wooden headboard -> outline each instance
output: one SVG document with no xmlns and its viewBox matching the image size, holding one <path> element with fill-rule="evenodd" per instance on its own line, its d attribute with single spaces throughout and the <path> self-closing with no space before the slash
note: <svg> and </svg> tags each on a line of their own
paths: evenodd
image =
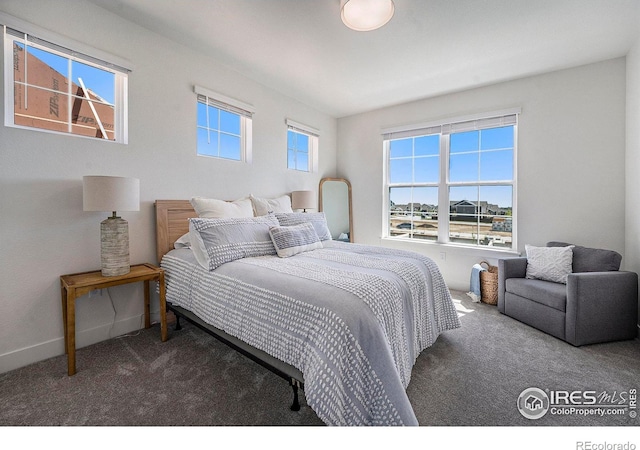
<svg viewBox="0 0 640 450">
<path fill-rule="evenodd" d="M 197 217 L 197 215 L 189 200 L 156 200 L 155 204 L 156 214 L 156 229 L 157 259 L 159 263 L 165 254 L 174 248 L 174 244 L 176 240 L 189 231 L 189 223 L 187 219 Z"/>
</svg>

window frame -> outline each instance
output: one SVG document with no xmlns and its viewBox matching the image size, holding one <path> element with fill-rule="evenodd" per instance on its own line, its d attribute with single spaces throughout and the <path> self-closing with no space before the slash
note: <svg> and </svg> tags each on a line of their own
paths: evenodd
<svg viewBox="0 0 640 450">
<path fill-rule="evenodd" d="M 248 163 L 252 163 L 252 117 L 255 111 L 254 106 L 210 90 L 194 84 L 194 92 L 196 95 L 196 155 L 200 157 L 212 158 L 222 160 Z M 208 106 L 239 116 L 240 120 L 240 159 L 237 159 L 220 156 L 220 150 L 218 147 L 218 155 L 203 154 L 199 153 L 197 136 L 198 129 L 204 128 L 208 130 L 213 130 L 213 128 L 200 126 L 198 122 L 198 103 L 204 104 L 207 111 L 207 123 L 209 126 L 208 115 Z M 215 130 L 219 133 L 229 134 L 221 130 Z"/>
<path fill-rule="evenodd" d="M 4 76 L 4 110 L 5 116 L 4 125 L 8 127 L 109 142 L 128 144 L 128 75 L 132 70 L 132 65 L 126 60 L 54 33 L 4 13 L 0 12 L 0 21 L 2 25 Z M 14 43 L 18 43 L 27 48 L 34 48 L 62 58 L 66 59 L 70 65 L 74 62 L 89 66 L 114 74 L 114 139 L 73 133 L 72 129 L 73 123 L 71 119 L 72 112 L 69 108 L 68 116 L 65 121 L 70 128 L 66 131 L 62 131 L 19 124 L 15 120 L 15 101 L 13 60 L 14 56 Z M 93 103 L 102 103 L 94 99 L 88 102 L 93 110 Z M 74 96 L 70 91 L 60 93 L 63 95 L 70 95 L 69 100 Z M 40 86 L 34 85 L 36 89 L 49 90 Z M 30 86 L 27 79 L 25 89 Z"/>
<path fill-rule="evenodd" d="M 287 169 L 305 173 L 317 173 L 318 169 L 319 130 L 315 128 L 300 123 L 287 118 L 284 123 L 287 125 L 286 152 Z M 307 170 L 302 170 L 295 167 L 289 167 L 289 154 L 288 133 L 291 132 L 304 135 L 308 138 Z"/>
<path fill-rule="evenodd" d="M 386 239 L 432 245 L 448 245 L 467 248 L 512 252 L 517 250 L 517 165 L 518 127 L 520 108 L 511 109 L 454 118 L 445 120 L 386 128 L 382 130 L 383 140 L 383 211 L 382 238 Z M 450 238 L 450 188 L 463 186 L 480 187 L 487 186 L 512 186 L 511 223 L 511 247 L 503 247 L 466 243 L 452 242 Z M 460 132 L 496 128 L 513 125 L 514 140 L 513 145 L 513 172 L 512 180 L 470 181 L 457 181 L 453 182 L 449 179 L 450 151 L 450 135 Z M 391 189 L 400 187 L 438 187 L 437 222 L 437 238 L 434 240 L 413 238 L 413 232 L 410 237 L 392 236 L 390 231 Z M 439 178 L 437 182 L 419 183 L 392 183 L 390 176 L 390 144 L 392 140 L 439 134 Z"/>
</svg>

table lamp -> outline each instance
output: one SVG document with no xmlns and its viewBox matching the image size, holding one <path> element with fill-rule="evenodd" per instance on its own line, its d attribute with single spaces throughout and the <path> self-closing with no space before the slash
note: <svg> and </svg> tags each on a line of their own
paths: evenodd
<svg viewBox="0 0 640 450">
<path fill-rule="evenodd" d="M 129 243 L 128 222 L 117 215 L 116 211 L 139 211 L 139 179 L 133 178 L 106 176 L 83 176 L 83 211 L 112 211 L 112 215 L 101 222 L 101 270 L 103 276 L 115 276 L 127 274 L 130 270 Z"/>
<path fill-rule="evenodd" d="M 306 209 L 312 209 L 317 207 L 316 202 L 315 195 L 313 191 L 305 190 L 307 191 L 292 191 L 292 209 L 303 209 L 303 212 L 306 212 Z"/>
</svg>

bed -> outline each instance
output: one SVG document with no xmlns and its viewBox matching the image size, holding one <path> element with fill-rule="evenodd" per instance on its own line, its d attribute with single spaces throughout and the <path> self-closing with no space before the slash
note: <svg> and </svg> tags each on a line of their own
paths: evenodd
<svg viewBox="0 0 640 450">
<path fill-rule="evenodd" d="M 419 425 L 406 393 L 413 365 L 420 352 L 434 343 L 440 333 L 460 327 L 460 323 L 448 289 L 436 264 L 430 259 L 417 253 L 336 241 L 325 239 L 302 251 L 281 258 L 278 242 L 274 239 L 276 251 L 229 259 L 226 247 L 224 262 L 209 266 L 203 265 L 195 248 L 203 242 L 185 242 L 181 248 L 174 248 L 176 242 L 189 236 L 194 240 L 205 233 L 243 230 L 257 225 L 284 231 L 312 228 L 306 223 L 282 227 L 290 215 L 272 215 L 237 221 L 220 219 L 213 228 L 208 228 L 217 219 L 199 219 L 189 200 L 156 200 L 157 256 L 165 273 L 167 306 L 179 318 L 185 318 L 289 381 L 294 389 L 293 409 L 298 409 L 297 388 L 304 388 L 307 403 L 327 425 Z M 311 232 L 316 238 L 322 233 Z"/>
</svg>

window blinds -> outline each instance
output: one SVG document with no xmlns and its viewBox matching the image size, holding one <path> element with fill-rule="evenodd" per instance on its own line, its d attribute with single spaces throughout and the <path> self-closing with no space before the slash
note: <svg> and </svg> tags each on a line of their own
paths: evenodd
<svg viewBox="0 0 640 450">
<path fill-rule="evenodd" d="M 383 129 L 382 132 L 384 140 L 391 140 L 435 134 L 441 134 L 445 135 L 455 133 L 512 125 L 516 125 L 518 116 L 521 111 L 519 107 L 513 109 L 501 111 L 474 116 L 468 116 L 435 122 L 401 126 Z"/>
<path fill-rule="evenodd" d="M 317 137 L 319 137 L 319 130 L 309 126 L 294 121 L 290 119 L 286 119 L 286 124 L 289 129 L 299 132 Z"/>
<path fill-rule="evenodd" d="M 198 102 L 226 111 L 251 119 L 255 110 L 252 105 L 240 101 L 195 85 L 194 87 L 194 91 L 197 95 Z"/>
</svg>

